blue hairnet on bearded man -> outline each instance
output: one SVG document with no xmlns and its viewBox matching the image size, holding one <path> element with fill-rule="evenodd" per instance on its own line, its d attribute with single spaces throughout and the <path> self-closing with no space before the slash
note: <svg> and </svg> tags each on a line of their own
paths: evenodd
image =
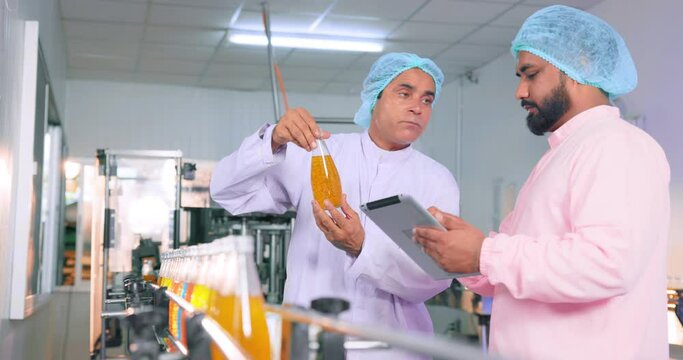
<svg viewBox="0 0 683 360">
<path fill-rule="evenodd" d="M 418 68 L 431 76 L 435 84 L 435 93 L 433 105 L 436 101 L 439 95 L 444 79 L 443 73 L 437 65 L 432 60 L 409 53 L 388 53 L 379 58 L 372 66 L 368 75 L 363 83 L 363 89 L 360 94 L 362 103 L 354 118 L 355 123 L 365 128 L 370 127 L 371 115 L 379 95 L 392 80 L 405 71 L 414 68 Z"/>
<path fill-rule="evenodd" d="M 612 99 L 631 91 L 637 86 L 637 71 L 628 49 L 622 37 L 609 25 L 600 18 L 580 10 L 566 6 L 556 5 L 539 10 L 527 19 L 512 42 L 511 51 L 516 60 L 520 51 L 526 51 L 542 58 L 550 63 L 579 83 L 600 88 Z"/>
</svg>

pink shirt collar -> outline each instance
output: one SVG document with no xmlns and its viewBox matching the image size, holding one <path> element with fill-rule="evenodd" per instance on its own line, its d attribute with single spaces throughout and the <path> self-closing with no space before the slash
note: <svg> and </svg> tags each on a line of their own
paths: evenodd
<svg viewBox="0 0 683 360">
<path fill-rule="evenodd" d="M 551 148 L 555 148 L 579 129 L 583 127 L 587 123 L 591 122 L 597 118 L 620 118 L 620 112 L 618 108 L 607 105 L 600 105 L 581 112 L 569 120 L 558 129 L 553 132 L 548 138 L 548 141 Z"/>
</svg>

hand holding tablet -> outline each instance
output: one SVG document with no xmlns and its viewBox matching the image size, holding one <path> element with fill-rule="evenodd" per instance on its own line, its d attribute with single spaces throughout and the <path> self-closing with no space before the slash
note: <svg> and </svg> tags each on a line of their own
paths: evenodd
<svg viewBox="0 0 683 360">
<path fill-rule="evenodd" d="M 413 227 L 431 227 L 445 231 L 447 230 L 425 209 L 409 195 L 400 194 L 361 205 L 361 210 L 379 227 L 416 263 L 426 272 L 435 279 L 444 279 L 476 275 L 476 273 L 457 273 L 445 271 L 428 255 L 422 249 L 421 245 L 413 241 Z"/>
</svg>

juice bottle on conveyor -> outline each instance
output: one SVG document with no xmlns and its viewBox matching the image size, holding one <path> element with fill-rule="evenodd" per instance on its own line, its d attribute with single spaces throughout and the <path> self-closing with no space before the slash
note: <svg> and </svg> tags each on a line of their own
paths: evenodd
<svg viewBox="0 0 683 360">
<path fill-rule="evenodd" d="M 217 272 L 220 276 L 216 277 L 215 288 L 217 292 L 210 305 L 210 314 L 239 344 L 248 354 L 253 359 L 271 359 L 269 335 L 263 306 L 264 302 L 254 259 L 254 239 L 250 236 L 230 236 L 219 241 L 223 256 L 218 259 Z M 225 358 L 217 346 L 212 345 L 212 360 Z"/>
<path fill-rule="evenodd" d="M 216 243 L 200 244 L 197 252 L 198 262 L 196 281 L 190 299 L 190 303 L 194 306 L 196 310 L 207 313 L 208 309 L 208 305 L 212 291 L 209 286 L 209 277 L 211 273 L 211 257 L 214 256 L 217 248 Z"/>
<path fill-rule="evenodd" d="M 196 252 L 196 246 L 185 248 L 185 256 L 182 261 L 180 278 L 182 285 L 178 295 L 187 301 L 189 301 L 193 290 L 193 283 L 190 278 L 190 274 L 193 273 L 193 264 Z M 178 333 L 177 338 L 179 340 L 185 345 L 187 345 L 186 337 L 185 324 L 186 312 L 180 307 L 178 307 L 177 324 Z"/>
<path fill-rule="evenodd" d="M 336 207 L 340 207 L 342 202 L 342 192 L 340 180 L 338 172 L 334 162 L 323 139 L 316 139 L 317 146 L 311 153 L 311 185 L 314 198 L 320 206 L 324 209 L 324 200 L 327 199 Z"/>
<path fill-rule="evenodd" d="M 185 249 L 178 249 L 174 251 L 172 263 L 170 291 L 176 295 L 179 295 L 182 287 L 182 282 L 180 278 L 181 274 L 182 262 L 185 255 Z M 169 299 L 169 331 L 177 340 L 178 336 L 178 305 L 173 301 Z"/>
<path fill-rule="evenodd" d="M 160 258 L 161 263 L 160 265 L 158 281 L 157 285 L 161 287 L 165 286 L 167 279 L 167 272 L 168 262 L 167 257 L 168 259 L 168 253 L 161 253 Z"/>
</svg>

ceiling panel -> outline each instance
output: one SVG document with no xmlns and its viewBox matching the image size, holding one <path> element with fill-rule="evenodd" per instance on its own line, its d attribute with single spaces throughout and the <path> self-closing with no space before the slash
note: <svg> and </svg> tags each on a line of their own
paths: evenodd
<svg viewBox="0 0 683 360">
<path fill-rule="evenodd" d="M 148 26 L 147 29 L 144 40 L 150 42 L 170 44 L 180 44 L 206 46 L 217 46 L 222 39 L 225 32 L 218 30 L 199 30 L 174 27 Z"/>
<path fill-rule="evenodd" d="M 151 0 L 152 4 L 175 5 L 188 6 L 199 7 L 226 8 L 233 9 L 237 8 L 240 4 L 242 0 Z M 146 0 L 140 0 L 143 1 L 148 1 Z"/>
<path fill-rule="evenodd" d="M 473 2 L 442 0 L 433 0 L 419 11 L 411 20 L 416 20 L 442 22 L 464 24 L 483 24 L 488 22 L 512 6 L 511 4 L 501 3 Z"/>
<path fill-rule="evenodd" d="M 65 35 L 67 39 L 79 39 L 104 40 L 118 42 L 138 42 L 142 40 L 144 29 L 143 24 L 100 23 L 91 21 L 70 21 L 63 21 Z"/>
<path fill-rule="evenodd" d="M 412 40 L 443 41 L 454 42 L 458 40 L 475 29 L 475 25 L 452 24 L 417 21 L 409 21 L 404 23 L 395 31 L 391 34 L 390 39 Z"/>
<path fill-rule="evenodd" d="M 67 42 L 67 53 L 71 55 L 100 55 L 137 58 L 139 47 L 138 43 L 126 42 L 106 42 L 94 40 L 71 40 Z"/>
<path fill-rule="evenodd" d="M 317 34 L 350 37 L 373 38 L 378 39 L 386 38 L 391 32 L 399 26 L 401 22 L 389 20 L 365 19 L 350 18 L 338 16 L 328 16 L 317 27 L 313 33 Z"/>
<path fill-rule="evenodd" d="M 68 76 L 71 79 L 98 80 L 114 81 L 125 82 L 132 82 L 135 76 L 132 72 L 116 71 L 90 70 L 86 69 L 70 69 Z"/>
<path fill-rule="evenodd" d="M 202 62 L 167 59 L 142 55 L 140 59 L 139 68 L 140 71 L 153 72 L 157 72 L 182 75 L 193 75 L 195 76 L 200 75 L 207 63 Z"/>
<path fill-rule="evenodd" d="M 213 87 L 243 90 L 270 91 L 270 76 L 266 48 L 225 43 L 227 29 L 263 32 L 260 0 L 60 0 L 69 64 L 69 78 L 101 79 Z M 410 52 L 434 59 L 450 81 L 466 71 L 482 65 L 509 51 L 509 44 L 522 21 L 537 9 L 552 2 L 548 0 L 270 0 L 273 33 L 311 33 L 316 35 L 383 39 L 385 44 L 384 52 Z M 275 59 L 282 69 L 288 91 L 357 95 L 371 66 L 382 53 L 338 52 L 274 48 Z M 602 0 L 568 0 L 563 2 L 583 9 L 597 4 Z M 235 24 L 229 24 L 236 13 Z M 243 4 L 242 12 L 236 11 Z"/>
<path fill-rule="evenodd" d="M 225 28 L 229 25 L 234 9 L 189 7 L 185 6 L 177 6 L 151 5 L 150 14 L 148 22 L 155 25 L 171 25 L 186 26 L 206 28 Z"/>
<path fill-rule="evenodd" d="M 143 3 L 125 2 L 120 2 L 104 0 L 60 0 L 62 17 L 68 19 L 93 20 L 116 22 L 143 23 L 145 19 L 147 4 Z"/>
<path fill-rule="evenodd" d="M 410 16 L 424 4 L 428 2 L 427 0 L 346 0 L 342 1 L 338 1 L 332 10 L 331 14 L 338 15 L 343 15 L 359 17 L 369 17 L 400 20 L 406 19 Z"/>
<path fill-rule="evenodd" d="M 518 31 L 518 27 L 485 26 L 462 40 L 462 43 L 484 45 L 494 45 L 509 46 L 514 37 Z"/>
<path fill-rule="evenodd" d="M 541 5 L 546 6 L 558 4 L 561 4 L 570 6 L 585 10 L 590 8 L 604 1 L 602 0 L 563 0 L 559 1 L 555 0 L 525 0 L 523 3 L 531 5 Z"/>
<path fill-rule="evenodd" d="M 284 66 L 280 66 L 281 73 L 285 84 L 285 88 L 288 89 L 290 81 L 317 81 L 326 82 L 332 79 L 339 70 L 320 68 L 282 65 Z"/>
<path fill-rule="evenodd" d="M 146 56 L 160 58 L 165 58 L 183 60 L 208 61 L 214 53 L 215 49 L 214 47 L 209 47 L 172 45 L 145 43 L 140 50 L 141 55 Z"/>
<path fill-rule="evenodd" d="M 310 26 L 314 23 L 317 18 L 316 15 L 278 13 L 272 12 L 270 18 L 271 32 L 299 33 L 307 31 Z M 262 17 L 260 12 L 248 11 L 242 11 L 238 19 L 231 27 L 233 29 L 255 31 L 264 32 L 264 27 Z"/>
<path fill-rule="evenodd" d="M 113 55 L 83 54 L 72 54 L 68 58 L 69 66 L 74 69 L 104 70 L 117 71 L 134 71 L 136 66 L 136 58 Z"/>
<path fill-rule="evenodd" d="M 282 64 L 284 65 L 308 66 L 312 67 L 338 69 L 347 67 L 360 57 L 360 53 L 350 52 L 322 51 L 314 51 L 295 49 L 292 52 Z"/>
<path fill-rule="evenodd" d="M 210 64 L 206 73 L 207 77 L 242 77 L 264 79 L 269 79 L 269 71 L 267 65 L 252 65 L 228 63 L 214 63 Z"/>
<path fill-rule="evenodd" d="M 519 28 L 526 19 L 531 15 L 538 10 L 542 8 L 542 6 L 523 5 L 519 5 L 504 14 L 492 22 L 491 23 L 492 25 L 503 26 L 509 26 Z"/>
<path fill-rule="evenodd" d="M 221 46 L 214 59 L 215 62 L 249 64 L 268 65 L 268 56 L 266 47 L 258 46 L 244 46 L 232 44 L 228 46 Z M 279 63 L 288 55 L 291 49 L 274 48 L 274 55 L 275 61 Z"/>
<path fill-rule="evenodd" d="M 441 52 L 451 45 L 445 42 L 441 43 L 417 42 L 392 41 L 385 43 L 385 52 L 407 52 L 414 53 L 420 56 L 425 57 L 430 57 Z"/>
<path fill-rule="evenodd" d="M 275 12 L 286 13 L 301 13 L 318 14 L 324 11 L 337 0 L 270 0 L 268 1 L 270 12 L 275 13 Z M 261 4 L 264 0 L 246 0 L 244 7 L 245 10 L 260 12 L 262 8 Z"/>
</svg>

